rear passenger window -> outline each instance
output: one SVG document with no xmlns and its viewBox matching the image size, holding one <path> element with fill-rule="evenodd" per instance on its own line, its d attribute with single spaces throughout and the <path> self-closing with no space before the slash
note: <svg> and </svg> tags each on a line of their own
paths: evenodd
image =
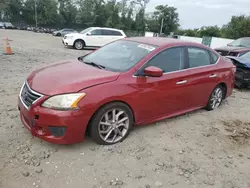
<svg viewBox="0 0 250 188">
<path fill-rule="evenodd" d="M 107 30 L 102 30 L 102 34 L 108 36 L 106 35 L 111 36 L 122 36 L 122 35 L 119 31 Z"/>
<path fill-rule="evenodd" d="M 189 47 L 188 49 L 189 63 L 189 67 L 191 68 L 204 66 L 209 65 L 211 64 L 210 57 L 210 55 L 208 51 L 200 48 L 195 48 Z"/>
<path fill-rule="evenodd" d="M 112 35 L 117 36 L 122 36 L 121 32 L 117 31 L 112 31 Z"/>
<path fill-rule="evenodd" d="M 111 36 L 112 35 L 112 31 L 108 30 L 102 30 L 102 35 Z"/>
</svg>

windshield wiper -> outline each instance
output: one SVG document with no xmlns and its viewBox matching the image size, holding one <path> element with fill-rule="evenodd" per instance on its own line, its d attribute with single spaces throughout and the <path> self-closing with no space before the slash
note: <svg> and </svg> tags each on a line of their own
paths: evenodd
<svg viewBox="0 0 250 188">
<path fill-rule="evenodd" d="M 105 66 L 100 65 L 93 62 L 83 62 L 86 64 L 96 67 L 100 69 L 105 69 Z"/>
</svg>

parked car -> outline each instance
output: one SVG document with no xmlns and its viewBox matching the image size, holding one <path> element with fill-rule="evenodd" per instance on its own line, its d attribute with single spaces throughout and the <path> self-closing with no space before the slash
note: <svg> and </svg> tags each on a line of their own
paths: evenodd
<svg viewBox="0 0 250 188">
<path fill-rule="evenodd" d="M 223 56 L 234 56 L 239 57 L 246 53 L 250 51 L 250 37 L 243 37 L 245 38 L 240 38 L 228 44 L 228 45 L 224 47 L 216 48 L 215 50 Z"/>
<path fill-rule="evenodd" d="M 56 64 L 32 72 L 23 85 L 20 92 L 18 105 L 22 122 L 34 135 L 52 143 L 65 144 L 71 144 L 83 141 L 86 130 L 97 143 L 107 145 L 123 141 L 127 137 L 133 126 L 147 124 L 182 114 L 205 107 L 209 110 L 213 110 L 220 106 L 222 100 L 231 95 L 234 84 L 235 67 L 230 60 L 222 57 L 212 49 L 203 45 L 174 39 L 155 37 L 139 37 L 137 38 L 126 38 L 110 43 L 99 49 L 77 59 L 62 61 Z"/>
<path fill-rule="evenodd" d="M 61 30 L 55 31 L 51 34 L 54 36 L 63 36 L 70 33 L 77 33 L 77 31 L 73 29 L 68 29 L 66 28 Z"/>
<path fill-rule="evenodd" d="M 4 22 L 0 22 L 0 29 L 4 29 L 5 27 Z"/>
<path fill-rule="evenodd" d="M 5 22 L 4 25 L 6 29 L 16 29 L 16 28 L 13 24 L 9 22 Z"/>
<path fill-rule="evenodd" d="M 226 57 L 232 60 L 234 65 L 236 66 L 235 81 L 235 85 L 240 88 L 246 88 L 250 87 L 250 52 L 246 53 L 240 57 L 228 56 Z"/>
<path fill-rule="evenodd" d="M 68 46 L 73 47 L 78 50 L 80 50 L 84 48 L 85 47 L 100 47 L 105 45 L 116 40 L 118 40 L 126 37 L 125 33 L 121 30 L 110 28 L 92 27 L 84 30 L 79 33 L 73 33 L 65 35 L 62 41 L 65 46 Z"/>
</svg>

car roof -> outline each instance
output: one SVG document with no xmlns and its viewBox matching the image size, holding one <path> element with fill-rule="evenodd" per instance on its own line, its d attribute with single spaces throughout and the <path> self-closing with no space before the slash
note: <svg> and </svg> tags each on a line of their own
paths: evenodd
<svg viewBox="0 0 250 188">
<path fill-rule="evenodd" d="M 93 29 L 106 29 L 116 31 L 123 31 L 118 29 L 113 28 L 103 27 L 90 27 Z"/>
<path fill-rule="evenodd" d="M 237 38 L 240 39 L 250 39 L 250 37 L 243 37 L 241 38 Z"/>
<path fill-rule="evenodd" d="M 129 38 L 122 39 L 124 40 L 128 40 L 141 43 L 152 45 L 160 47 L 164 47 L 164 46 L 176 44 L 183 45 L 192 45 L 201 47 L 205 47 L 205 46 L 198 43 L 182 40 L 173 38 L 161 37 L 133 37 Z"/>
</svg>

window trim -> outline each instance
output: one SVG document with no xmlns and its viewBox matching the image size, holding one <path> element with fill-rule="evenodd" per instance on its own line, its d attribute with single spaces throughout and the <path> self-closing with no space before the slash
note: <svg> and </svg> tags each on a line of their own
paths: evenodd
<svg viewBox="0 0 250 188">
<path fill-rule="evenodd" d="M 186 69 L 190 70 L 195 69 L 202 68 L 210 66 L 214 66 L 217 65 L 221 57 L 219 56 L 216 62 L 212 64 L 212 59 L 211 55 L 212 57 L 211 52 L 212 54 L 211 50 L 204 48 L 203 48 L 196 46 L 186 45 L 187 57 L 188 64 L 188 68 Z M 211 64 L 209 65 L 205 65 L 197 67 L 190 67 L 189 60 L 188 52 L 188 48 L 196 48 L 207 51 L 209 55 L 210 61 Z"/>
<path fill-rule="evenodd" d="M 185 48 L 184 52 L 185 56 L 185 58 L 184 58 L 188 66 L 187 68 L 180 70 L 164 73 L 162 74 L 165 75 L 175 73 L 186 71 L 190 70 L 203 68 L 206 67 L 213 66 L 217 65 L 221 58 L 221 57 L 220 55 L 216 62 L 216 63 L 208 65 L 206 65 L 198 67 L 190 68 L 189 65 L 188 51 L 188 47 L 194 47 L 199 48 L 205 50 L 209 51 L 208 52 L 212 51 L 205 48 L 201 48 L 197 46 L 185 45 L 180 45 L 182 46 L 177 46 L 169 47 L 168 49 L 168 47 L 161 49 L 158 53 L 154 55 L 141 66 L 132 76 L 133 77 L 140 77 L 143 75 L 137 75 L 145 64 L 146 64 L 156 56 L 163 51 L 169 49 L 177 47 L 181 47 Z M 149 77 L 147 76 L 142 76 L 145 77 Z"/>
<path fill-rule="evenodd" d="M 171 72 L 167 72 L 163 73 L 163 75 L 167 74 L 171 74 L 172 73 L 184 71 L 188 69 L 187 54 L 187 50 L 186 46 L 171 46 L 173 47 L 168 47 L 161 49 L 158 53 L 154 55 L 141 66 L 132 76 L 135 77 L 145 76 L 141 74 L 140 74 L 144 66 L 147 64 L 158 55 L 163 52 L 170 49 L 179 48 L 183 48 L 184 52 L 183 50 L 184 56 L 184 69 L 180 70 L 173 71 Z"/>
</svg>

